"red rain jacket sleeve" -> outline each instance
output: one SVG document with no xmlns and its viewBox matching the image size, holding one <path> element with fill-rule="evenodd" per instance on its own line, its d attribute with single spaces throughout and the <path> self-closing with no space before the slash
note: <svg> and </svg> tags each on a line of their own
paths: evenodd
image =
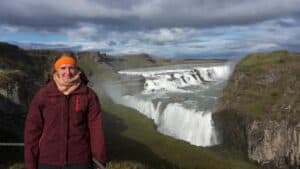
<svg viewBox="0 0 300 169">
<path fill-rule="evenodd" d="M 34 97 L 32 101 L 31 102 L 25 123 L 24 136 L 24 159 L 25 169 L 37 169 L 38 158 L 39 146 L 39 140 L 42 134 L 43 128 L 43 123 L 41 111 L 42 106 L 41 101 L 42 98 L 40 90 Z"/>
<path fill-rule="evenodd" d="M 88 123 L 90 134 L 90 140 L 92 155 L 99 161 L 104 165 L 106 165 L 107 161 L 106 147 L 103 130 L 102 125 L 102 115 L 100 103 L 98 98 L 96 94 L 92 91 L 93 92 L 88 92 L 90 93 L 89 102 Z"/>
</svg>

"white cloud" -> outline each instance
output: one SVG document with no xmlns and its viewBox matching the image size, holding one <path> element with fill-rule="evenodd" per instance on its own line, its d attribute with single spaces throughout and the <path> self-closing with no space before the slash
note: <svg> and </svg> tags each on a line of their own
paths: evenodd
<svg viewBox="0 0 300 169">
<path fill-rule="evenodd" d="M 85 40 L 89 40 L 97 36 L 97 35 L 99 31 L 95 26 L 91 25 L 89 25 L 81 24 L 79 27 L 66 29 L 62 30 L 62 32 L 66 33 L 70 40 L 80 41 Z"/>
<path fill-rule="evenodd" d="M 18 25 L 39 27 L 45 29 L 51 29 L 71 26 L 80 23 L 90 23 L 105 26 L 125 29 L 130 30 L 136 29 L 153 28 L 194 27 L 201 28 L 218 26 L 250 24 L 266 20 L 284 17 L 295 16 L 300 16 L 300 0 L 254 0 L 250 1 L 238 0 L 183 0 L 154 0 L 150 1 L 142 0 L 128 0 L 112 2 L 108 1 L 82 0 L 66 0 L 62 1 L 54 0 L 50 1 L 46 0 L 15 0 L 13 1 L 0 1 L 0 18 L 2 22 L 14 25 Z"/>
<path fill-rule="evenodd" d="M 294 0 L 255 0 L 251 1 L 239 0 L 185 0 L 154 0 L 150 1 L 142 0 L 111 1 L 105 0 L 67 0 L 61 1 L 55 0 L 51 1 L 45 0 L 16 0 L 12 1 L 0 1 L 0 36 L 9 33 L 28 32 L 35 32 L 39 34 L 61 34 L 66 35 L 67 39 L 61 43 L 78 46 L 85 50 L 96 49 L 108 51 L 113 54 L 136 52 L 144 52 L 166 56 L 175 56 L 179 54 L 204 54 L 202 55 L 225 53 L 245 54 L 251 52 L 272 50 L 282 48 L 290 48 L 297 49 L 297 45 L 300 44 L 300 0 Z"/>
<path fill-rule="evenodd" d="M 190 39 L 196 35 L 199 35 L 199 31 L 198 31 L 194 29 L 173 28 L 163 28 L 159 29 L 155 29 L 157 30 L 139 32 L 137 33 L 139 41 L 143 41 L 151 43 L 157 43 L 160 45 L 168 43 L 177 42 L 182 42 Z"/>
<path fill-rule="evenodd" d="M 207 29 L 179 28 L 159 29 L 144 31 L 129 31 L 125 32 L 113 31 L 108 31 L 105 29 L 100 29 L 95 25 L 83 25 L 80 27 L 68 30 L 65 33 L 70 37 L 66 43 L 75 46 L 81 46 L 83 50 L 91 50 L 96 49 L 116 55 L 131 53 L 146 53 L 168 57 L 180 56 L 185 57 L 190 55 L 195 56 L 215 56 L 225 54 L 237 56 L 243 56 L 248 53 L 264 51 L 268 51 L 285 48 L 289 49 L 289 45 L 295 45 L 300 44 L 300 31 L 297 26 L 291 27 L 285 27 L 279 24 L 278 25 L 279 20 L 274 20 L 248 26 L 236 26 Z"/>
<path fill-rule="evenodd" d="M 12 33 L 20 31 L 19 30 L 19 28 L 14 26 L 2 25 L 0 27 L 0 35 L 3 34 Z"/>
</svg>

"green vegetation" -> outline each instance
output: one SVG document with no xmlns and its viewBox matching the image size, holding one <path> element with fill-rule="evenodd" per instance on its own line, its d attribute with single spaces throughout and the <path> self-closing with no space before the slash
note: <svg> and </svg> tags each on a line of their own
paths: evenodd
<svg viewBox="0 0 300 169">
<path fill-rule="evenodd" d="M 297 109 L 297 103 L 299 103 L 299 92 L 300 87 L 299 83 L 300 73 L 300 55 L 290 54 L 286 51 L 277 51 L 271 53 L 250 55 L 245 58 L 237 65 L 234 73 L 227 87 L 224 91 L 224 95 L 222 99 L 224 103 L 222 109 L 234 109 L 252 119 L 271 119 L 275 120 L 286 119 L 300 121 L 299 113 L 299 106 Z"/>
<path fill-rule="evenodd" d="M 223 97 L 221 98 L 222 102 L 214 116 L 215 123 L 223 136 L 223 143 L 228 147 L 243 151 L 245 155 L 248 153 L 246 128 L 253 120 L 266 121 L 274 120 L 275 121 L 287 120 L 292 124 L 297 124 L 300 119 L 300 109 L 299 105 L 300 101 L 300 55 L 288 53 L 287 51 L 274 51 L 276 52 L 253 54 L 249 55 L 243 59 L 237 64 L 234 72 L 229 81 L 227 86 L 224 90 Z"/>
<path fill-rule="evenodd" d="M 24 169 L 25 168 L 23 163 L 16 163 L 14 164 L 9 166 L 8 169 Z"/>
<path fill-rule="evenodd" d="M 36 57 L 40 55 L 34 55 L 34 52 L 28 53 L 28 54 L 23 50 L 19 48 L 16 46 L 5 43 L 0 43 L 0 69 L 4 69 L 19 70 L 24 72 L 25 74 L 29 75 L 31 75 L 27 77 L 33 78 L 39 80 L 43 77 L 43 70 L 48 67 L 47 62 L 47 58 L 45 57 Z"/>
<path fill-rule="evenodd" d="M 144 54 L 137 54 L 135 55 L 126 55 L 121 58 L 122 61 L 123 59 L 123 63 L 126 63 L 126 66 L 124 68 L 143 67 L 148 66 L 146 67 L 153 66 L 154 66 L 156 61 L 149 56 L 150 55 Z"/>
<path fill-rule="evenodd" d="M 107 164 L 106 169 L 150 169 L 148 168 L 142 164 L 138 162 L 126 161 L 118 162 L 114 161 L 116 162 L 111 162 Z M 11 164 L 10 164 L 3 166 L 0 165 L 0 168 L 15 169 L 25 169 L 24 164 L 25 163 L 19 162 Z"/>
<path fill-rule="evenodd" d="M 266 66 L 269 67 L 275 64 L 285 63 L 289 54 L 288 51 L 273 51 L 275 52 L 268 53 L 252 54 L 247 56 L 239 63 L 238 68 L 239 69 L 245 71 L 249 70 L 250 71 L 254 69 L 263 68 Z"/>
<path fill-rule="evenodd" d="M 100 86 L 106 81 L 110 81 L 116 79 L 116 74 L 104 63 L 98 64 L 88 59 L 80 60 L 80 64 L 86 72 L 92 72 L 92 77 L 90 77 L 93 84 L 93 87 L 99 95 L 101 101 L 104 114 L 104 127 L 109 151 L 110 159 L 118 161 L 137 161 L 143 164 L 149 168 L 185 168 L 222 169 L 235 168 L 239 169 L 256 168 L 254 164 L 249 163 L 240 152 L 227 149 L 221 146 L 210 148 L 206 148 L 193 146 L 183 141 L 177 140 L 161 134 L 156 131 L 152 120 L 149 119 L 139 113 L 135 110 L 113 103 L 105 92 L 110 92 L 105 90 Z"/>
<path fill-rule="evenodd" d="M 26 106 L 28 105 L 35 92 L 41 84 L 44 78 L 44 72 L 48 69 L 49 65 L 48 58 L 39 56 L 37 53 L 31 52 L 27 53 L 21 49 L 16 46 L 5 43 L 0 42 L 0 89 L 6 90 L 8 91 L 16 85 L 18 85 L 18 90 L 20 102 Z M 20 82 L 17 84 L 15 83 Z"/>
</svg>

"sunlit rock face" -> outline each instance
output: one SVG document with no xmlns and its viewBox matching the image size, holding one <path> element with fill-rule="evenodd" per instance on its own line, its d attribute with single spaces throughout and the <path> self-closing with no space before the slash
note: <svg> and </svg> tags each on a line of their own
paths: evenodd
<svg viewBox="0 0 300 169">
<path fill-rule="evenodd" d="M 272 163 L 279 168 L 288 168 L 288 164 L 291 166 L 300 166 L 300 146 L 299 142 L 300 136 L 300 124 L 293 126 L 289 125 L 288 121 L 282 120 L 281 122 L 271 121 L 253 121 L 249 126 L 247 130 L 248 146 L 248 157 L 252 160 L 256 161 L 261 164 L 267 164 Z"/>
<path fill-rule="evenodd" d="M 0 89 L 0 94 L 2 95 L 11 101 L 17 104 L 20 104 L 20 101 L 18 93 L 18 86 L 16 85 L 12 87 L 9 90 L 5 89 Z"/>
</svg>

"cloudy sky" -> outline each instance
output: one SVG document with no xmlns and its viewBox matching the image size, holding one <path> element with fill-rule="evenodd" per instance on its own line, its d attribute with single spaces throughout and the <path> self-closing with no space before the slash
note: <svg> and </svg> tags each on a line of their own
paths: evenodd
<svg viewBox="0 0 300 169">
<path fill-rule="evenodd" d="M 0 0 L 0 41 L 12 42 L 22 44 L 34 44 L 40 46 L 67 46 L 83 50 L 99 50 L 114 55 L 129 53 L 138 53 L 142 52 L 165 57 L 224 57 L 229 58 L 242 56 L 249 53 L 282 49 L 287 49 L 291 51 L 300 51 L 300 0 L 181 0 L 50 0 Z"/>
</svg>

